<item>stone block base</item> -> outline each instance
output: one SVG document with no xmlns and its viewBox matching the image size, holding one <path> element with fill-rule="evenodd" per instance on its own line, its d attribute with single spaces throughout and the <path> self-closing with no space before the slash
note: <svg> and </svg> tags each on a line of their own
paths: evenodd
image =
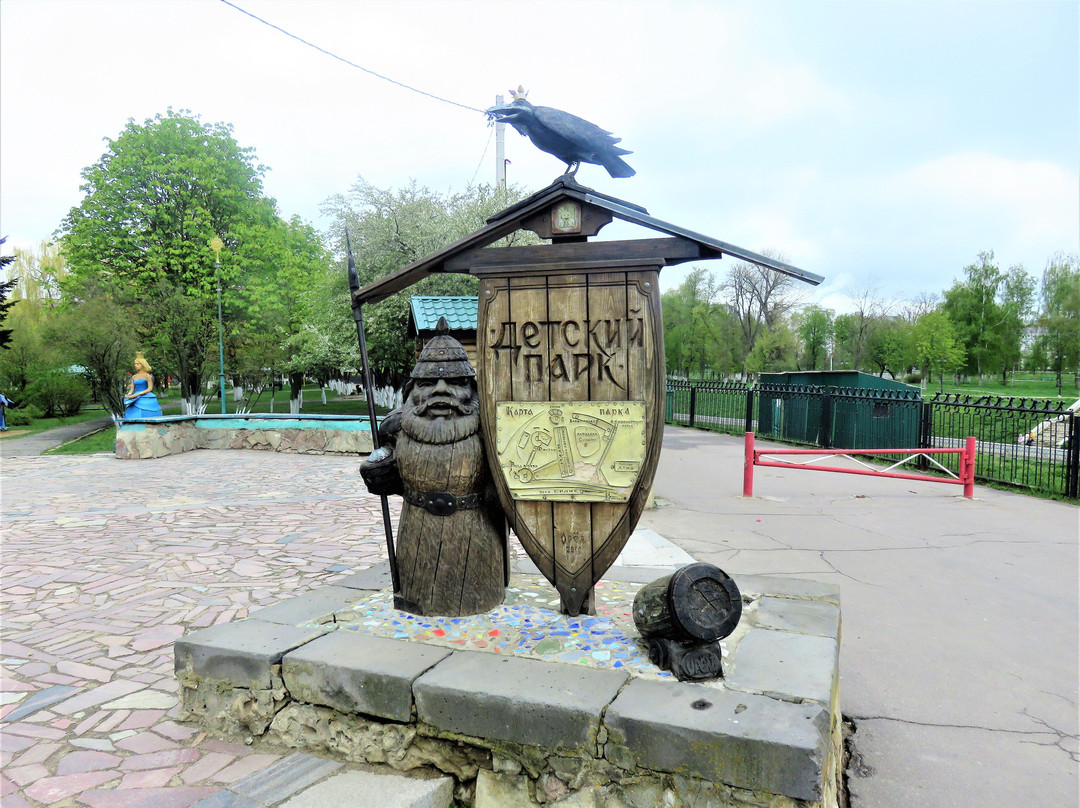
<svg viewBox="0 0 1080 808">
<path fill-rule="evenodd" d="M 175 646 L 182 716 L 232 737 L 254 738 L 356 763 L 375 764 L 392 770 L 434 772 L 453 777 L 455 798 L 476 808 L 692 808 L 837 808 L 841 760 L 841 720 L 838 695 L 839 602 L 837 588 L 809 582 L 753 577 L 735 578 L 745 598 L 743 623 L 723 643 L 726 679 L 686 684 L 651 666 L 633 633 L 630 605 L 639 583 L 670 571 L 611 568 L 638 582 L 598 584 L 596 617 L 569 618 L 546 608 L 544 580 L 517 573 L 504 604 L 489 614 L 468 618 L 422 618 L 394 611 L 388 590 L 359 588 L 382 584 L 382 575 L 348 576 L 326 595 L 310 594 L 264 610 L 274 621 L 295 614 L 295 626 L 262 619 L 257 611 L 249 620 L 185 635 Z M 324 608 L 336 596 L 341 608 L 329 615 Z"/>
</svg>

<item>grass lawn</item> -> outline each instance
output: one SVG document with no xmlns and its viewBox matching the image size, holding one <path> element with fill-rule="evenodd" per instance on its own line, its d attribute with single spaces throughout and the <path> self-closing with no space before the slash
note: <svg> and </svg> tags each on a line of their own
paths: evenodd
<svg viewBox="0 0 1080 808">
<path fill-rule="evenodd" d="M 13 426 L 8 418 L 9 432 L 0 432 L 0 440 L 21 437 L 26 437 L 59 427 L 79 423 L 104 417 L 110 415 L 104 409 L 89 410 L 85 409 L 75 415 L 65 418 L 47 418 L 37 419 L 27 426 Z"/>
<path fill-rule="evenodd" d="M 1000 378 L 992 379 L 984 379 L 982 383 L 960 384 L 950 383 L 950 379 L 945 377 L 944 392 L 964 395 L 979 396 L 990 395 L 1007 397 L 1044 398 L 1058 400 L 1056 384 L 1052 374 L 1017 374 L 1016 379 L 1007 385 L 1002 385 Z M 1063 375 L 1061 398 L 1070 403 L 1080 397 L 1080 393 L 1074 383 L 1073 373 Z M 928 398 L 938 392 L 938 384 L 936 379 L 928 384 L 923 394 Z"/>
<path fill-rule="evenodd" d="M 45 452 L 42 454 L 51 455 L 90 454 L 105 452 L 111 453 L 115 451 L 116 427 L 110 426 L 101 430 Z"/>
</svg>

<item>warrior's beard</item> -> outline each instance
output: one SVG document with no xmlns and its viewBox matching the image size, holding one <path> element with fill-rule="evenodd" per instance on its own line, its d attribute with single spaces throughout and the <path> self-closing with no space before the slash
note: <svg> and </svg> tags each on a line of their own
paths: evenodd
<svg viewBox="0 0 1080 808">
<path fill-rule="evenodd" d="M 479 428 L 479 404 L 477 392 L 473 390 L 469 399 L 464 402 L 452 397 L 432 396 L 418 403 L 414 402 L 412 395 L 408 396 L 402 406 L 401 428 L 411 438 L 419 442 L 431 444 L 446 444 L 459 441 L 476 433 Z M 456 414 L 447 418 L 432 418 L 427 414 L 433 406 L 450 406 Z"/>
</svg>

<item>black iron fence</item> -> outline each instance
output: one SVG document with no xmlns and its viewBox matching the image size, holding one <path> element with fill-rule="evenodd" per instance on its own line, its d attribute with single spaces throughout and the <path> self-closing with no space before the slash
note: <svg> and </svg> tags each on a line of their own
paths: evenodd
<svg viewBox="0 0 1080 808">
<path fill-rule="evenodd" d="M 919 391 L 904 391 L 832 388 L 804 385 L 763 384 L 753 388 L 741 382 L 692 382 L 670 378 L 667 388 L 666 422 L 738 435 L 751 430 L 759 437 L 790 443 L 840 449 L 961 447 L 968 435 L 977 438 L 976 478 L 1080 500 L 1080 414 L 1067 410 L 1064 403 L 1030 399 L 941 395 L 925 401 Z"/>
</svg>

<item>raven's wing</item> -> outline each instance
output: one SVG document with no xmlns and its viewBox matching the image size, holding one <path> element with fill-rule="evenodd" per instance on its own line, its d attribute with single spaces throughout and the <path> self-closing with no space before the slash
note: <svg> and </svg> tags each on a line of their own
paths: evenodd
<svg viewBox="0 0 1080 808">
<path fill-rule="evenodd" d="M 550 107 L 536 106 L 533 111 L 537 122 L 558 136 L 579 146 L 589 146 L 593 151 L 610 148 L 621 154 L 628 154 L 632 152 L 613 146 L 622 139 L 614 138 L 610 132 L 577 116 Z"/>
</svg>

